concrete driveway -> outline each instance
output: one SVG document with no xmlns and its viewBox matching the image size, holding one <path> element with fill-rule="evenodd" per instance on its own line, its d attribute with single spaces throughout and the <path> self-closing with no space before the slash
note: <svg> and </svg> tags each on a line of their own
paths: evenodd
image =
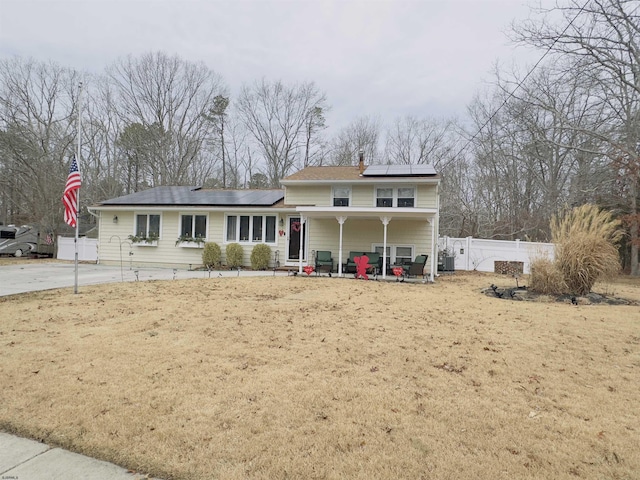
<svg viewBox="0 0 640 480">
<path fill-rule="evenodd" d="M 227 270 L 215 271 L 197 271 L 163 268 L 153 268 L 119 267 L 90 264 L 78 264 L 78 290 L 81 291 L 83 286 L 95 284 L 152 280 L 168 280 L 175 279 L 229 277 L 248 276 L 274 276 L 274 271 L 231 271 Z M 69 287 L 73 288 L 75 280 L 75 271 L 73 263 L 49 262 L 45 260 L 41 262 L 19 263 L 4 265 L 0 265 L 0 296 L 36 291 Z M 278 271 L 277 276 L 286 276 L 288 272 Z"/>
</svg>

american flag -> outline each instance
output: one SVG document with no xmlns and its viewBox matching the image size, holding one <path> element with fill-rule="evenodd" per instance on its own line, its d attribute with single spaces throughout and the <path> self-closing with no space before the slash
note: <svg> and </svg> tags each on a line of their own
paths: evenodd
<svg viewBox="0 0 640 480">
<path fill-rule="evenodd" d="M 63 195 L 62 200 L 65 208 L 64 217 L 65 222 L 72 227 L 76 227 L 77 223 L 78 201 L 78 191 L 81 185 L 81 179 L 75 155 L 72 160 Z"/>
</svg>

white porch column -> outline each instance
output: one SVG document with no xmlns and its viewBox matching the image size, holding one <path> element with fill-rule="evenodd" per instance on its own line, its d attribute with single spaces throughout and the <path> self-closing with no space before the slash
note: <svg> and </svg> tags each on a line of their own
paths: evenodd
<svg viewBox="0 0 640 480">
<path fill-rule="evenodd" d="M 341 277 L 343 276 L 342 271 L 343 243 L 343 225 L 348 217 L 340 216 L 335 218 L 339 224 L 339 241 L 338 272 L 338 276 Z"/>
<path fill-rule="evenodd" d="M 298 273 L 301 275 L 303 271 L 303 261 L 304 241 L 305 237 L 304 237 L 306 217 L 300 214 L 300 232 L 299 263 L 299 269 Z"/>
<path fill-rule="evenodd" d="M 390 217 L 380 217 L 380 219 L 383 224 L 383 255 L 382 274 L 382 278 L 386 280 L 387 262 L 386 250 L 387 242 L 387 228 L 389 223 L 391 219 Z"/>
</svg>

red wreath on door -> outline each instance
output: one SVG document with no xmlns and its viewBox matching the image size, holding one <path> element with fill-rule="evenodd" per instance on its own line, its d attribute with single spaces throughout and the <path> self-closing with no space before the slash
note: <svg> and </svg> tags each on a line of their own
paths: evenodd
<svg viewBox="0 0 640 480">
<path fill-rule="evenodd" d="M 296 232 L 300 232 L 301 228 L 301 222 L 297 221 L 293 221 L 291 225 L 292 230 Z"/>
</svg>

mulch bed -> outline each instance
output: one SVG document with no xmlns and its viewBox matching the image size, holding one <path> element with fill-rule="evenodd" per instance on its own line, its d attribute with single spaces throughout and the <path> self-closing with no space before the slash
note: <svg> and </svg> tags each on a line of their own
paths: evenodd
<svg viewBox="0 0 640 480">
<path fill-rule="evenodd" d="M 575 305 L 590 305 L 597 304 L 620 305 L 638 305 L 639 303 L 633 300 L 602 294 L 592 292 L 584 296 L 580 296 L 567 294 L 556 295 L 544 294 L 530 290 L 525 286 L 509 287 L 497 286 L 492 284 L 490 287 L 482 290 L 485 295 L 499 299 L 515 301 L 554 301 L 562 303 L 571 303 Z"/>
</svg>

